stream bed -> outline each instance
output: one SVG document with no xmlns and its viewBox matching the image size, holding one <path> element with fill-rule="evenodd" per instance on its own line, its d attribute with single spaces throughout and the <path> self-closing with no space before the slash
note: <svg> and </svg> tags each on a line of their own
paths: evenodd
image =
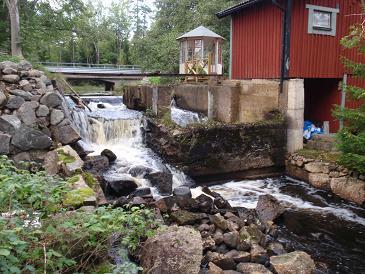
<svg viewBox="0 0 365 274">
<path fill-rule="evenodd" d="M 325 263 L 329 269 L 323 268 L 323 273 L 365 273 L 365 209 L 344 201 L 327 192 L 313 188 L 309 184 L 286 177 L 258 180 L 232 181 L 215 185 L 212 181 L 211 189 L 219 193 L 230 202 L 232 206 L 255 208 L 259 195 L 270 194 L 286 205 L 289 210 L 278 220 L 280 240 L 287 248 L 303 250 L 311 254 L 316 261 Z M 174 187 L 182 185 L 192 186 L 193 195 L 200 193 L 200 187 L 193 186 L 193 182 L 186 175 L 167 164 L 143 143 L 143 113 L 127 109 L 122 103 L 122 97 L 109 96 L 100 98 L 89 97 L 84 99 L 92 110 L 78 110 L 73 112 L 74 120 L 80 130 L 84 141 L 97 154 L 106 148 L 111 149 L 119 158 L 108 172 L 109 176 L 121 176 L 130 173 L 131 169 L 142 171 L 133 175 L 141 187 L 150 186 L 149 182 L 143 178 L 143 170 L 147 168 L 158 171 L 169 169 L 173 175 Z M 156 188 L 152 188 L 153 196 L 160 196 Z"/>
</svg>

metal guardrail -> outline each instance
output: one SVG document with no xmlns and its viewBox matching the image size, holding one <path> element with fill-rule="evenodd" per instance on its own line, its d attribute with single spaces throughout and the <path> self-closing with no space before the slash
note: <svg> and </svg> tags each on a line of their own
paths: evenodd
<svg viewBox="0 0 365 274">
<path fill-rule="evenodd" d="M 131 65 L 124 65 L 104 64 L 99 64 L 79 63 L 72 63 L 52 62 L 39 62 L 38 64 L 43 65 L 41 66 L 60 68 L 65 68 L 86 69 L 99 69 L 112 70 L 110 69 L 117 70 L 136 70 L 141 71 L 141 68 L 137 66 Z"/>
</svg>

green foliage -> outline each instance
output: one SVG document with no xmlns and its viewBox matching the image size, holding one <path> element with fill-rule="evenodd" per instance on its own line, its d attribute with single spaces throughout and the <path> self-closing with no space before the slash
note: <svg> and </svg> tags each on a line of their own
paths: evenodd
<svg viewBox="0 0 365 274">
<path fill-rule="evenodd" d="M 82 174 L 83 178 L 88 186 L 91 188 L 93 188 L 97 185 L 98 181 L 97 180 L 92 173 L 87 172 L 83 172 Z"/>
<path fill-rule="evenodd" d="M 334 115 L 339 119 L 343 120 L 345 127 L 337 135 L 338 147 L 342 153 L 338 162 L 352 170 L 357 171 L 361 173 L 365 173 L 365 106 L 364 102 L 365 96 L 365 89 L 359 87 L 343 85 L 343 89 L 347 92 L 349 99 L 354 100 L 360 100 L 361 104 L 357 109 L 343 109 L 339 106 L 336 106 L 334 110 Z M 341 41 L 342 47 L 349 49 L 356 49 L 362 56 L 365 52 L 363 25 L 359 24 L 352 27 L 348 36 L 344 37 Z M 343 58 L 344 65 L 351 71 L 354 77 L 362 78 L 365 79 L 365 65 L 362 63 L 357 63 L 345 58 Z"/>
<path fill-rule="evenodd" d="M 48 176 L 43 172 L 33 173 L 15 168 L 12 162 L 4 156 L 0 156 L 0 272 L 6 274 L 19 273 L 91 273 L 96 270 L 98 264 L 104 264 L 108 259 L 108 250 L 110 246 L 110 236 L 114 235 L 115 242 L 123 249 L 123 247 L 134 251 L 146 237 L 153 236 L 157 224 L 154 220 L 154 213 L 147 209 L 134 207 L 129 210 L 109 207 L 99 208 L 92 212 L 77 211 L 65 212 L 61 206 L 65 194 L 70 192 L 66 182 L 62 182 L 59 178 Z M 136 272 L 137 267 L 129 262 L 118 266 L 110 265 L 101 269 L 108 270 L 109 273 L 127 273 Z"/>
<path fill-rule="evenodd" d="M 17 56 L 16 56 L 6 55 L 8 54 L 2 55 L 0 53 L 0 62 L 7 61 L 11 61 L 15 63 L 19 63 L 21 60 L 22 59 Z"/>
<path fill-rule="evenodd" d="M 58 157 L 60 161 L 66 164 L 75 162 L 76 161 L 75 157 L 72 156 L 66 153 L 64 150 L 60 149 L 58 150 L 57 151 Z"/>
<path fill-rule="evenodd" d="M 64 198 L 63 203 L 65 206 L 76 207 L 80 206 L 84 203 L 85 199 L 95 195 L 95 192 L 89 187 L 85 187 L 83 188 L 79 188 L 72 190 L 65 194 Z"/>
</svg>

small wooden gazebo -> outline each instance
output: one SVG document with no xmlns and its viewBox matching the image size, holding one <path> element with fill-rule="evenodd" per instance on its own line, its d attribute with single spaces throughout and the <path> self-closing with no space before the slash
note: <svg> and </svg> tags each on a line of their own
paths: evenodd
<svg viewBox="0 0 365 274">
<path fill-rule="evenodd" d="M 200 25 L 199 27 L 177 38 L 180 43 L 180 61 L 179 74 L 207 74 L 222 75 L 223 71 L 222 56 L 222 52 L 221 45 L 224 38 L 210 30 Z"/>
</svg>

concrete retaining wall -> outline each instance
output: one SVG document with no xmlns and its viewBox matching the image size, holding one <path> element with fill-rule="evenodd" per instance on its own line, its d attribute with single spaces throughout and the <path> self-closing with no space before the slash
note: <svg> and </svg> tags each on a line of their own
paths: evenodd
<svg viewBox="0 0 365 274">
<path fill-rule="evenodd" d="M 270 176 L 269 172 L 278 171 L 282 171 L 285 163 L 286 145 L 285 120 L 277 119 L 260 124 L 245 124 L 203 127 L 199 128 L 175 129 L 168 128 L 155 119 L 147 118 L 146 139 L 147 145 L 164 158 L 170 163 L 180 168 L 187 174 L 195 178 L 217 175 L 228 174 L 237 173 L 241 178 L 250 175 Z M 217 176 L 213 177 L 217 181 Z"/>
</svg>

